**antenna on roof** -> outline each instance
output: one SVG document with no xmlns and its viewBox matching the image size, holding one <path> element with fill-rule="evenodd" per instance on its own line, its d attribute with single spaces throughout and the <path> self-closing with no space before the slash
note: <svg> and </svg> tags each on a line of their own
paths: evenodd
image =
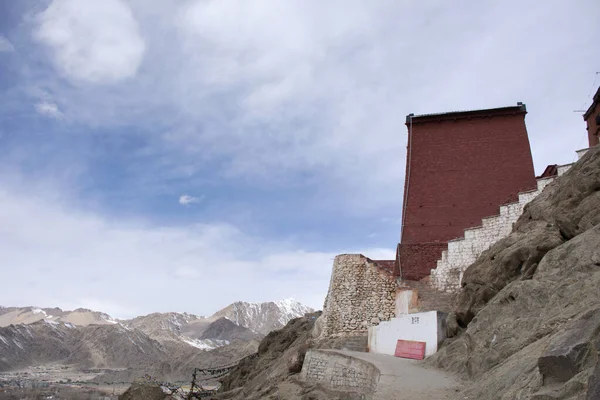
<svg viewBox="0 0 600 400">
<path fill-rule="evenodd" d="M 585 108 L 585 106 L 591 97 L 595 87 L 597 78 L 600 73 L 600 71 L 595 73 L 595 77 L 593 82 L 589 93 L 586 99 L 584 104 L 583 104 L 582 108 Z M 575 111 L 573 112 L 577 112 L 579 111 Z M 585 113 L 585 111 L 582 112 Z"/>
</svg>

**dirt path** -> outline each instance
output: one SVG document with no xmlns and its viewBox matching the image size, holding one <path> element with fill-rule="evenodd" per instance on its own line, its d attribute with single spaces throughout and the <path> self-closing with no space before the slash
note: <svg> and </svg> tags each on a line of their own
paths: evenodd
<svg viewBox="0 0 600 400">
<path fill-rule="evenodd" d="M 460 387 L 460 382 L 442 371 L 427 368 L 418 361 L 404 359 L 380 354 L 343 351 L 338 351 L 339 353 L 358 358 L 373 364 L 380 370 L 381 376 L 373 400 L 450 400 L 456 398 Z"/>
</svg>

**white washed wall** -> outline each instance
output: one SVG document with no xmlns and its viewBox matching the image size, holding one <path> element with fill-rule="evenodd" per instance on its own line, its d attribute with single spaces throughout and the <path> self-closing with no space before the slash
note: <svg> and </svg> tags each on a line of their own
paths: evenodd
<svg viewBox="0 0 600 400">
<path fill-rule="evenodd" d="M 408 340 L 426 342 L 425 355 L 427 357 L 436 353 L 439 345 L 445 338 L 445 332 L 443 328 L 443 314 L 436 311 L 427 312 L 408 314 L 393 318 L 389 321 L 385 321 L 376 326 L 372 326 L 368 328 L 368 344 L 370 352 L 375 353 L 391 355 L 395 354 L 396 345 L 398 340 Z"/>
<path fill-rule="evenodd" d="M 525 205 L 535 198 L 555 178 L 551 177 L 537 180 L 537 189 L 519 194 L 519 201 L 500 206 L 499 215 L 484 218 L 480 227 L 466 229 L 463 238 L 448 241 L 448 249 L 442 253 L 441 259 L 437 261 L 437 268 L 431 271 L 431 283 L 436 289 L 451 292 L 459 289 L 463 274 L 467 267 L 475 261 L 479 255 L 497 241 L 509 235 L 512 230 L 513 225 L 518 219 L 522 213 Z M 560 175 L 570 168 L 570 164 L 558 167 Z"/>
</svg>

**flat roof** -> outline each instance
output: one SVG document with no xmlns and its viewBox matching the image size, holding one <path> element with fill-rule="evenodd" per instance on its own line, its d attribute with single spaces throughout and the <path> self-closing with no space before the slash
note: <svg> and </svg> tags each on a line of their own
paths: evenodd
<svg viewBox="0 0 600 400">
<path fill-rule="evenodd" d="M 442 113 L 423 114 L 419 115 L 410 114 L 406 116 L 406 124 L 415 123 L 439 121 L 450 120 L 487 117 L 506 115 L 523 114 L 523 115 L 527 113 L 526 106 L 524 103 L 518 102 L 516 106 L 511 106 L 496 108 L 461 111 L 454 111 Z"/>
</svg>

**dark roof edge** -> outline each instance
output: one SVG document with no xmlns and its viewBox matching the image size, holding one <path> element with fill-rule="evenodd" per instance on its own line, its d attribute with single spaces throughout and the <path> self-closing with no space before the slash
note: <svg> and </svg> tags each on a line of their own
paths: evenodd
<svg viewBox="0 0 600 400">
<path fill-rule="evenodd" d="M 471 118 L 495 116 L 519 114 L 526 114 L 527 112 L 525 103 L 518 102 L 516 106 L 511 106 L 496 108 L 461 111 L 455 111 L 443 113 L 439 113 L 416 115 L 412 114 L 406 115 L 406 125 L 410 124 L 412 118 L 412 123 L 419 122 L 426 122 L 437 121 L 452 120 L 466 118 Z"/>
<path fill-rule="evenodd" d="M 600 101 L 600 85 L 596 93 L 593 97 L 592 103 L 586 112 L 584 113 L 583 118 L 585 121 L 588 118 L 592 111 L 595 107 Z"/>
</svg>

